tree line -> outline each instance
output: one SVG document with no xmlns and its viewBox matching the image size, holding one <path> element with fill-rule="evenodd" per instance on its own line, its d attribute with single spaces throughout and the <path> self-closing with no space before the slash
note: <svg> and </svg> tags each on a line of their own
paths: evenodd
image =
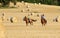
<svg viewBox="0 0 60 38">
<path fill-rule="evenodd" d="M 38 3 L 51 5 L 59 5 L 60 7 L 60 0 L 0 0 L 0 2 L 4 8 L 4 6 L 9 6 L 10 2 L 12 2 L 15 6 L 16 4 L 16 2 L 21 2 L 22 1 L 32 3 Z"/>
<path fill-rule="evenodd" d="M 18 0 L 0 0 L 0 2 L 2 5 L 1 4 L 2 7 L 7 6 L 9 6 L 11 1 L 15 6 L 17 1 Z"/>
<path fill-rule="evenodd" d="M 60 5 L 60 0 L 16 0 L 19 1 L 23 1 L 33 3 L 39 3 L 43 4 L 54 5 Z"/>
</svg>

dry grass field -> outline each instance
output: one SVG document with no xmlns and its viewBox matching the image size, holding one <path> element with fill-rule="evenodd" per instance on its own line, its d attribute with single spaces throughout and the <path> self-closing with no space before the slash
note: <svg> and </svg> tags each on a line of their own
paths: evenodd
<svg viewBox="0 0 60 38">
<path fill-rule="evenodd" d="M 60 16 L 60 6 L 54 6 L 39 4 L 25 3 L 20 3 L 18 2 L 17 4 L 17 8 L 4 9 L 0 9 L 0 24 L 1 22 L 0 27 L 1 25 L 0 36 L 1 34 L 0 38 L 60 38 L 60 21 L 58 22 L 53 22 L 53 20 L 56 16 Z M 26 25 L 24 21 L 23 22 L 23 17 L 28 15 L 29 14 L 31 13 L 34 13 L 34 15 L 30 17 L 34 18 L 32 19 L 37 19 L 37 22 L 34 22 L 33 25 L 30 25 L 30 23 L 27 27 Z M 46 26 L 42 26 L 40 20 L 41 19 L 40 16 L 41 14 L 45 14 L 45 16 L 48 22 L 47 22 Z M 17 21 L 16 20 L 16 23 L 14 19 L 14 23 L 11 23 L 10 21 L 10 17 L 15 17 Z M 2 13 L 4 13 L 4 19 L 3 17 L 4 21 L 3 22 L 1 16 L 2 18 L 2 16 Z M 39 17 L 37 17 L 37 14 L 39 14 Z M 58 18 L 59 20 L 60 18 L 60 17 Z"/>
</svg>

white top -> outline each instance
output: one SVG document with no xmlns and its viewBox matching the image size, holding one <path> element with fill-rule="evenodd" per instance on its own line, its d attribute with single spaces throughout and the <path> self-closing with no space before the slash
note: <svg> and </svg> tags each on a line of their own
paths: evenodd
<svg viewBox="0 0 60 38">
<path fill-rule="evenodd" d="M 41 16 L 41 17 L 45 19 L 45 16 Z"/>
</svg>

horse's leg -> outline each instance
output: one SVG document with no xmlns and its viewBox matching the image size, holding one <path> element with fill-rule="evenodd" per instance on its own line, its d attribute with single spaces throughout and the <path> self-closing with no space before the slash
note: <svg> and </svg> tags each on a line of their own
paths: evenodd
<svg viewBox="0 0 60 38">
<path fill-rule="evenodd" d="M 31 22 L 31 25 L 33 25 L 33 22 Z"/>
<path fill-rule="evenodd" d="M 46 25 L 47 21 L 45 21 L 44 26 Z"/>
<path fill-rule="evenodd" d="M 30 25 L 33 25 L 33 22 L 30 21 Z"/>
<path fill-rule="evenodd" d="M 44 24 L 41 20 L 42 27 Z"/>
<path fill-rule="evenodd" d="M 26 22 L 26 26 L 28 26 L 28 22 Z"/>
<path fill-rule="evenodd" d="M 26 23 L 26 26 L 28 26 L 28 23 Z"/>
<path fill-rule="evenodd" d="M 42 26 L 44 25 L 43 23 Z"/>
<path fill-rule="evenodd" d="M 29 22 L 30 24 L 31 26 L 31 22 Z"/>
<path fill-rule="evenodd" d="M 43 24 L 45 25 L 43 26 L 45 26 L 47 22 Z"/>
<path fill-rule="evenodd" d="M 45 22 L 44 25 L 45 27 Z"/>
<path fill-rule="evenodd" d="M 45 22 L 44 20 L 42 26 L 45 26 L 46 23 Z"/>
<path fill-rule="evenodd" d="M 26 26 L 28 26 L 28 23 L 26 23 Z"/>
<path fill-rule="evenodd" d="M 42 24 L 42 26 L 45 26 L 45 24 Z"/>
<path fill-rule="evenodd" d="M 42 26 L 45 26 L 45 23 L 42 23 Z"/>
</svg>

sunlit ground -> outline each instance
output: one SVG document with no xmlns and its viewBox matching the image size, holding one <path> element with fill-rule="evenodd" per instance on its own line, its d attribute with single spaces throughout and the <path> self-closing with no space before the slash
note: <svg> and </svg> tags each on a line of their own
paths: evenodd
<svg viewBox="0 0 60 38">
<path fill-rule="evenodd" d="M 11 8 L 11 9 L 0 9 L 0 22 L 2 23 L 0 25 L 1 26 L 1 31 L 0 31 L 1 38 L 60 38 L 60 20 L 59 20 L 59 22 L 53 22 L 53 20 L 56 16 L 60 16 L 60 7 L 59 6 L 38 5 L 38 4 L 37 5 L 31 4 L 29 3 L 25 5 L 24 3 L 19 3 L 17 4 L 17 8 L 14 8 L 14 9 Z M 31 25 L 29 24 L 27 27 L 24 21 L 23 21 L 24 16 L 28 16 L 28 14 L 30 14 L 30 13 L 34 13 L 33 16 L 30 17 L 37 20 L 38 21 L 33 23 L 33 25 Z M 40 16 L 41 16 L 41 14 L 44 14 L 47 20 L 47 24 L 45 26 L 42 26 L 41 22 L 40 22 L 40 19 L 41 19 Z M 9 19 L 10 19 L 10 17 L 15 17 L 16 18 L 16 20 L 14 20 L 14 23 L 11 23 Z M 4 21 L 3 22 L 1 17 L 2 17 L 2 13 L 4 13 Z M 37 14 L 39 14 L 39 17 L 37 17 Z M 58 19 L 60 19 L 60 17 Z M 19 8 L 18 5 L 19 5 Z M 28 6 L 28 7 L 27 7 Z M 16 21 L 17 20 L 17 21 Z M 15 21 L 16 21 L 16 22 Z"/>
</svg>

